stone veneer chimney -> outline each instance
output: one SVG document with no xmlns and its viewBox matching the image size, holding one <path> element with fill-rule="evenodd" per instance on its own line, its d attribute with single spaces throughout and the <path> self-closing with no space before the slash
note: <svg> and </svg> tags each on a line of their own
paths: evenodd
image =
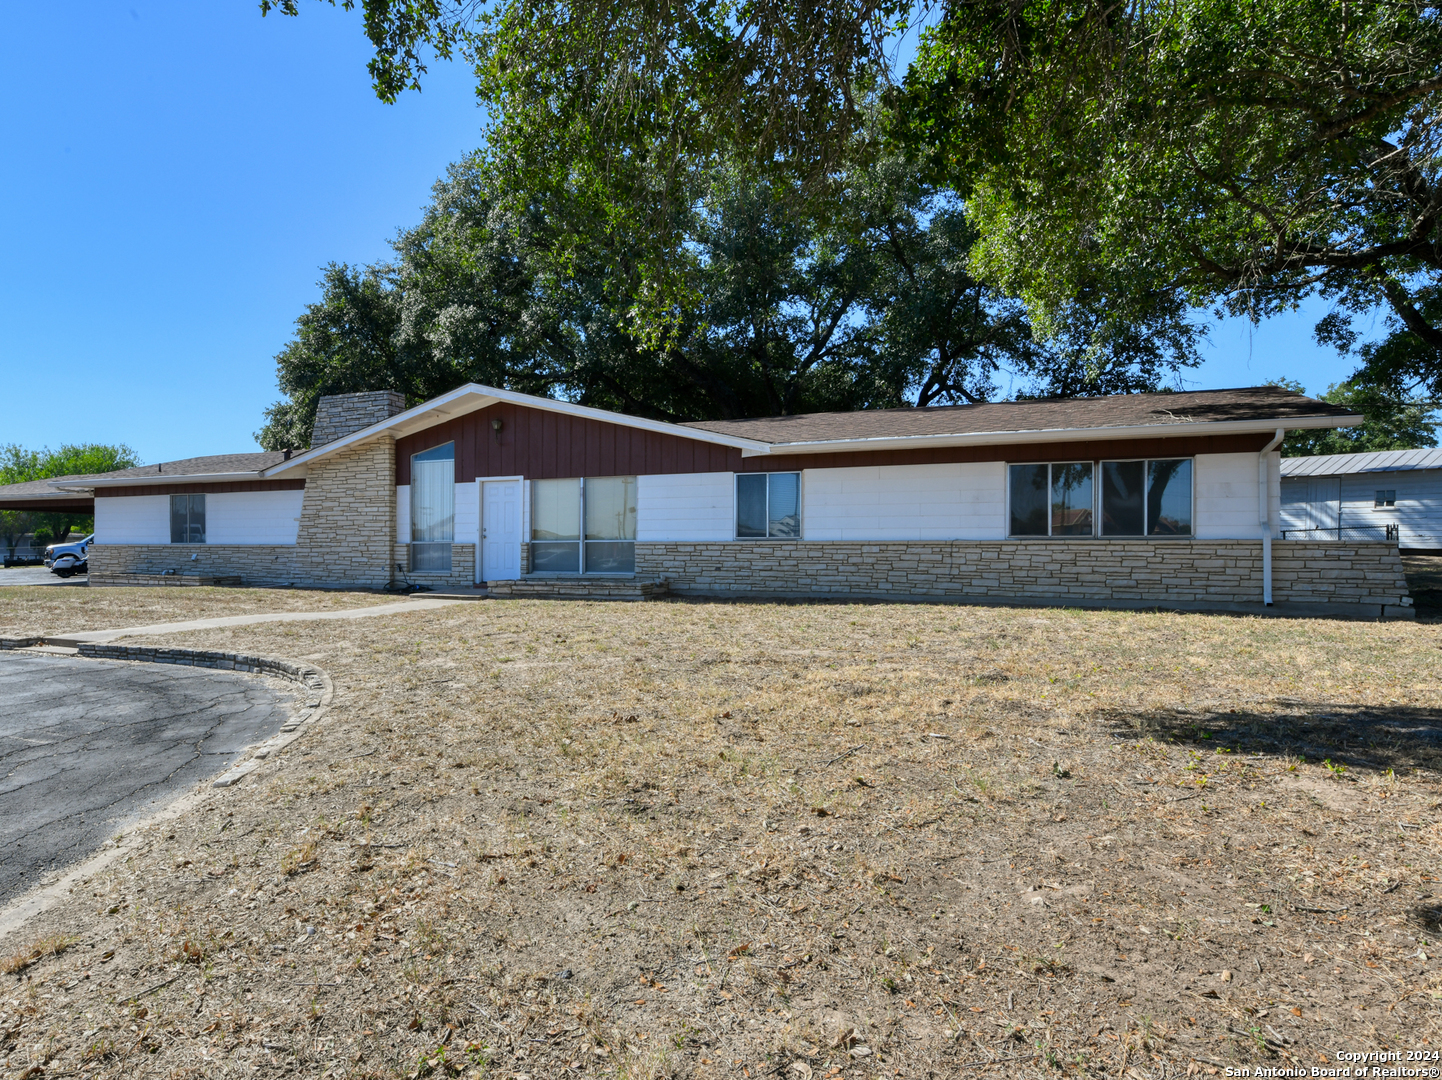
<svg viewBox="0 0 1442 1080">
<path fill-rule="evenodd" d="M 404 395 L 395 391 L 375 391 L 322 396 L 319 400 L 310 443 L 311 448 L 320 447 L 404 411 L 406 407 Z"/>
</svg>

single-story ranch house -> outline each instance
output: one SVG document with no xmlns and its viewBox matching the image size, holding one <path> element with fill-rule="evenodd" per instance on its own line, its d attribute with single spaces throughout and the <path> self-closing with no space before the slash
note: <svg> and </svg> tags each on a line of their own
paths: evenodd
<svg viewBox="0 0 1442 1080">
<path fill-rule="evenodd" d="M 309 449 L 196 458 L 0 491 L 0 507 L 93 499 L 96 541 L 90 557 L 92 585 L 166 573 L 239 578 L 248 583 L 379 587 L 400 580 L 454 588 L 486 584 L 490 595 L 650 596 L 658 592 L 723 595 L 992 598 L 1197 606 L 1289 602 L 1364 605 L 1374 615 L 1409 616 L 1410 604 L 1395 542 L 1275 541 L 1280 519 L 1279 445 L 1287 429 L 1346 427 L 1361 417 L 1276 387 L 864 411 L 675 424 L 470 384 L 411 409 L 392 391 L 323 398 Z"/>
</svg>

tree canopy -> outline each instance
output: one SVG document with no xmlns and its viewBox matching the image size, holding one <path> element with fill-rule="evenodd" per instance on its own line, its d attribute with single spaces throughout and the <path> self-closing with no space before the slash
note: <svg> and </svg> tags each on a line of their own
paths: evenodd
<svg viewBox="0 0 1442 1080">
<path fill-rule="evenodd" d="M 899 131 L 939 172 L 967 178 L 969 208 L 981 234 L 976 266 L 982 278 L 1025 297 L 1036 314 L 1052 308 L 1081 280 L 1114 273 L 1120 296 L 1174 288 L 1193 303 L 1266 318 L 1316 292 L 1335 304 L 1330 331 L 1345 331 L 1350 313 L 1386 309 L 1430 352 L 1428 366 L 1437 371 L 1442 327 L 1426 310 L 1442 279 L 1438 126 L 1442 113 L 1442 28 L 1435 5 L 1409 0 L 1378 0 L 1361 4 L 1331 0 L 1172 0 L 1114 5 L 1096 0 L 968 0 L 952 5 L 944 22 L 929 34 L 896 102 Z"/>
<path fill-rule="evenodd" d="M 75 475 L 84 475 L 108 472 L 135 466 L 141 463 L 137 454 L 127 445 L 87 444 L 65 444 L 56 449 L 27 449 L 15 444 L 0 445 L 0 484 L 10 484 Z M 0 510 L 0 535 L 12 556 L 18 539 L 26 533 L 33 532 L 39 542 L 47 543 L 54 539 L 64 540 L 72 530 L 88 531 L 92 527 L 93 517 L 72 512 L 35 512 Z"/>
<path fill-rule="evenodd" d="M 871 122 L 867 102 L 881 95 L 889 138 L 927 166 L 926 180 L 957 197 L 975 237 L 966 269 L 985 288 L 1023 302 L 1034 331 L 1064 337 L 1077 297 L 1102 295 L 1110 327 L 1157 325 L 1160 312 L 1186 322 L 1189 308 L 1269 317 L 1316 293 L 1334 305 L 1322 334 L 1345 337 L 1356 314 L 1387 312 L 1395 325 L 1387 346 L 1358 357 L 1382 381 L 1400 375 L 1434 395 L 1442 384 L 1442 285 L 1438 126 L 1442 111 L 1442 27 L 1436 7 L 1421 0 L 1251 0 L 1127 0 L 953 0 L 928 30 L 900 86 L 893 86 L 887 36 L 932 10 L 923 4 L 875 0 L 802 5 L 775 0 L 676 5 L 630 0 L 578 6 L 539 0 L 367 0 L 364 6 L 377 93 L 388 100 L 419 79 L 427 50 L 469 57 L 492 119 L 487 141 L 519 179 L 513 190 L 569 189 L 582 214 L 632 236 L 630 330 L 645 337 L 667 334 L 691 284 L 674 256 L 684 241 L 683 213 L 722 161 L 785 188 L 787 200 L 836 203 L 852 165 L 890 153 L 881 141 L 856 138 Z M 267 0 L 262 9 L 297 12 L 296 0 Z"/>
<path fill-rule="evenodd" d="M 1350 428 L 1290 431 L 1282 446 L 1283 456 L 1292 457 L 1414 449 L 1436 446 L 1439 423 L 1435 406 L 1430 400 L 1400 391 L 1356 380 L 1349 380 L 1329 387 L 1319 400 L 1348 407 L 1364 417 L 1363 424 Z M 1294 380 L 1282 379 L 1275 384 L 1303 393 L 1303 386 Z"/>
<path fill-rule="evenodd" d="M 1195 331 L 1172 311 L 1156 310 L 1150 320 L 1119 322 L 1100 291 L 1074 298 L 1051 341 L 1037 342 L 1022 304 L 979 282 L 967 268 L 976 233 L 953 194 L 924 183 L 903 159 L 887 156 L 848 168 L 836 204 L 816 213 L 784 177 L 762 178 L 723 165 L 710 170 L 695 202 L 675 207 L 672 277 L 679 287 L 663 335 L 650 334 L 636 312 L 648 299 L 641 240 L 586 212 L 565 188 L 518 194 L 507 162 L 486 151 L 450 168 L 418 225 L 399 234 L 392 263 L 366 268 L 327 266 L 320 301 L 308 306 L 277 362 L 285 399 L 271 408 L 258 440 L 269 449 L 306 445 L 320 395 L 394 388 L 416 403 L 470 380 L 650 417 L 683 420 L 984 400 L 997 395 L 1001 379 L 1025 393 L 1093 393 L 1154 387 L 1195 357 Z"/>
</svg>

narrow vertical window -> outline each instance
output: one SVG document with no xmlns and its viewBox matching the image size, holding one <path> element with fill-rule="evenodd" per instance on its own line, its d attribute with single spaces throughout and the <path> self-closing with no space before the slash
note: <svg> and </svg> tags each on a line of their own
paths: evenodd
<svg viewBox="0 0 1442 1080">
<path fill-rule="evenodd" d="M 1091 536 L 1093 532 L 1093 464 L 1089 462 L 1051 464 L 1051 536 Z"/>
<path fill-rule="evenodd" d="M 738 474 L 736 478 L 736 537 L 741 538 L 764 538 L 767 534 L 767 483 L 765 474 Z"/>
<path fill-rule="evenodd" d="M 205 505 L 205 494 L 194 495 L 174 495 L 170 496 L 171 544 L 206 544 Z"/>
<path fill-rule="evenodd" d="M 454 538 L 454 490 L 455 482 L 454 443 L 447 443 L 411 457 L 411 570 L 421 572 L 449 572 L 452 568 L 451 546 Z"/>
<path fill-rule="evenodd" d="M 1010 519 L 1009 536 L 1048 536 L 1048 466 L 1044 464 L 1010 465 L 1009 471 Z"/>
<path fill-rule="evenodd" d="M 532 481 L 532 519 L 530 561 L 532 573 L 580 573 L 581 505 L 579 479 L 548 479 Z"/>
<path fill-rule="evenodd" d="M 736 474 L 736 537 L 740 539 L 753 538 L 795 539 L 801 537 L 801 518 L 799 473 L 771 473 L 767 474 Z"/>
<path fill-rule="evenodd" d="M 1148 460 L 1147 516 L 1148 536 L 1192 536 L 1192 463 L 1190 459 Z"/>
<path fill-rule="evenodd" d="M 773 473 L 768 475 L 768 494 L 767 535 L 774 538 L 798 538 L 800 534 L 800 496 L 799 473 Z"/>
<path fill-rule="evenodd" d="M 586 478 L 583 490 L 585 527 L 584 564 L 586 573 L 633 573 L 635 568 L 635 544 L 637 509 L 637 484 L 635 476 L 621 477 Z"/>
<path fill-rule="evenodd" d="M 1145 536 L 1145 461 L 1106 461 L 1102 464 L 1101 529 L 1103 536 Z"/>
</svg>

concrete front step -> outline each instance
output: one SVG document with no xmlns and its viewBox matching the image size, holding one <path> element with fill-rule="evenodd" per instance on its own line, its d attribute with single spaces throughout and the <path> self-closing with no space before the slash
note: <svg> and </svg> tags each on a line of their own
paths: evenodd
<svg viewBox="0 0 1442 1080">
<path fill-rule="evenodd" d="M 491 581 L 486 583 L 487 595 L 493 599 L 564 599 L 587 600 L 644 601 L 666 596 L 669 590 L 665 578 L 607 578 L 527 577 L 515 580 Z"/>
<path fill-rule="evenodd" d="M 144 586 L 148 587 L 165 586 L 207 586 L 238 587 L 242 585 L 242 579 L 238 576 L 229 575 L 177 574 L 130 572 L 92 572 L 88 577 L 90 586 Z"/>
</svg>

